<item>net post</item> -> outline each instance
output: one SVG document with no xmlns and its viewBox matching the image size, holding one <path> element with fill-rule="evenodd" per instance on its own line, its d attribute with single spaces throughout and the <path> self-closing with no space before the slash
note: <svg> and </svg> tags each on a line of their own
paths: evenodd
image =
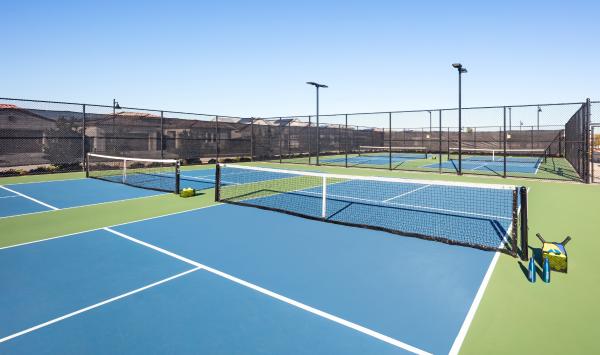
<svg viewBox="0 0 600 355">
<path fill-rule="evenodd" d="M 125 159 L 123 159 L 123 167 L 122 182 L 125 183 L 126 183 L 127 179 L 127 160 Z"/>
<path fill-rule="evenodd" d="M 215 202 L 219 202 L 220 200 L 221 180 L 221 166 L 218 162 L 216 165 L 215 182 Z"/>
<path fill-rule="evenodd" d="M 523 186 L 520 189 L 520 206 L 521 210 L 520 217 L 520 234 L 521 236 L 520 241 L 521 255 L 521 259 L 525 261 L 529 259 L 528 240 L 528 209 L 527 188 Z"/>
<path fill-rule="evenodd" d="M 327 214 L 327 179 L 325 175 L 323 175 L 322 180 L 322 208 L 321 217 L 326 220 Z"/>
<path fill-rule="evenodd" d="M 89 178 L 89 165 L 90 167 L 89 160 L 89 153 L 86 153 L 85 160 L 85 170 L 86 178 Z"/>
<path fill-rule="evenodd" d="M 175 193 L 178 194 L 180 193 L 180 176 L 181 160 L 177 160 L 175 170 L 176 168 L 175 175 Z"/>
<path fill-rule="evenodd" d="M 518 227 L 519 229 L 519 196 L 520 188 L 516 186 L 512 191 L 512 221 L 510 231 L 510 246 L 512 253 L 514 256 L 518 255 L 517 240 L 519 232 Z"/>
</svg>

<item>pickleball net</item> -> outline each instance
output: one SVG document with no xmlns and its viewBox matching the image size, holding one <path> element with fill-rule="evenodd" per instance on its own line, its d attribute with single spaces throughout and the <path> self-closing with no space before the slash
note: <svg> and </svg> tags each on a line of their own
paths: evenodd
<svg viewBox="0 0 600 355">
<path fill-rule="evenodd" d="M 546 162 L 547 158 L 547 149 L 507 149 L 506 150 L 500 148 L 496 149 L 486 148 L 462 148 L 460 152 L 462 156 L 462 160 L 472 161 L 493 162 L 503 162 L 505 158 L 510 163 L 520 163 L 533 164 L 541 162 Z M 449 148 L 448 160 L 459 160 L 459 148 Z"/>
<path fill-rule="evenodd" d="M 146 189 L 168 192 L 179 193 L 180 185 L 180 164 L 178 160 L 166 159 L 150 159 L 127 157 L 120 157 L 88 153 L 86 161 L 86 177 L 123 184 Z"/>
<path fill-rule="evenodd" d="M 392 158 L 426 159 L 428 156 L 428 151 L 427 147 L 401 147 L 391 146 L 393 147 L 385 146 L 359 146 L 358 152 L 358 156 L 377 157 L 387 157 L 392 156 Z"/>
<path fill-rule="evenodd" d="M 217 164 L 215 199 L 221 202 L 275 211 L 306 218 L 332 223 L 378 230 L 401 235 L 494 251 L 500 251 L 514 256 L 518 254 L 519 228 L 521 233 L 521 251 L 526 252 L 527 238 L 526 188 L 509 185 L 478 184 L 332 174 L 315 172 L 284 170 L 241 165 Z"/>
</svg>

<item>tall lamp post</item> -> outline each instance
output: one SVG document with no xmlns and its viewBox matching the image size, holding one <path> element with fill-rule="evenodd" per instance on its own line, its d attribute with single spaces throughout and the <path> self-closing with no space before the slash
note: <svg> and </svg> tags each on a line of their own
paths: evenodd
<svg viewBox="0 0 600 355">
<path fill-rule="evenodd" d="M 452 67 L 456 68 L 458 72 L 458 132 L 458 158 L 459 156 L 458 174 L 462 176 L 462 120 L 461 113 L 462 115 L 461 88 L 461 81 L 463 73 L 467 73 L 467 69 L 459 63 L 453 63 Z"/>
<path fill-rule="evenodd" d="M 116 143 L 115 134 L 116 136 L 115 127 L 116 109 L 121 109 L 121 107 L 118 102 L 114 98 L 112 108 L 113 108 L 112 123 L 112 136 L 110 140 L 111 141 L 113 146 L 113 151 L 111 152 L 115 153 L 116 151 Z"/>
<path fill-rule="evenodd" d="M 538 132 L 540 128 L 540 112 L 542 112 L 542 110 L 540 106 L 538 106 L 537 111 L 537 128 Z"/>
<path fill-rule="evenodd" d="M 316 157 L 316 164 L 318 167 L 319 163 L 320 141 L 319 115 L 319 89 L 322 88 L 328 88 L 328 86 L 323 84 L 321 84 L 314 82 L 307 82 L 308 85 L 313 85 L 316 89 L 316 125 L 317 141 L 316 152 L 317 150 Z M 309 154 L 310 156 L 310 151 Z"/>
<path fill-rule="evenodd" d="M 429 132 L 431 135 L 432 131 L 432 112 L 428 110 L 427 112 L 429 113 Z"/>
</svg>

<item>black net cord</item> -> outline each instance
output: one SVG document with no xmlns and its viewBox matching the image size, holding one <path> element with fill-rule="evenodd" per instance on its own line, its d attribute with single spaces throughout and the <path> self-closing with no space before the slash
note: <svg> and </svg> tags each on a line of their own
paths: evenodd
<svg viewBox="0 0 600 355">
<path fill-rule="evenodd" d="M 526 262 L 529 258 L 528 239 L 528 195 L 527 197 L 528 192 L 526 187 L 520 187 L 520 204 L 521 208 L 520 219 L 520 239 L 521 259 Z"/>
<path fill-rule="evenodd" d="M 215 202 L 219 202 L 220 200 L 221 180 L 221 166 L 217 163 L 215 169 L 216 167 L 215 178 Z"/>
</svg>

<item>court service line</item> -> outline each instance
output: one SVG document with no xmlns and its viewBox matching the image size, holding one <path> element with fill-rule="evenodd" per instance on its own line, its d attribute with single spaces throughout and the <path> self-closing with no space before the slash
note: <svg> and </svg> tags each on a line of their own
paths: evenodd
<svg viewBox="0 0 600 355">
<path fill-rule="evenodd" d="M 0 199 L 10 198 L 21 197 L 17 195 L 12 195 L 10 196 L 4 196 L 0 197 Z"/>
<path fill-rule="evenodd" d="M 47 180 L 39 181 L 21 182 L 17 182 L 4 184 L 7 185 L 13 185 L 32 184 L 48 183 L 57 182 L 69 181 L 78 180 L 84 180 L 85 178 L 86 177 L 83 177 L 79 178 L 69 178 L 65 179 Z"/>
<path fill-rule="evenodd" d="M 27 199 L 53 210 L 58 210 L 60 209 L 49 204 L 43 202 L 34 198 L 24 194 L 11 189 L 4 186 L 0 186 L 0 188 L 1 188 L 8 191 Z"/>
<path fill-rule="evenodd" d="M 420 190 L 431 186 L 432 185 L 428 185 L 415 189 L 414 189 L 405 193 L 401 194 L 385 200 L 382 201 L 384 202 L 388 202 L 397 198 L 399 198 L 415 192 Z"/>
<path fill-rule="evenodd" d="M 118 236 L 172 257 L 202 269 L 208 272 L 273 298 L 308 312 L 316 315 L 375 338 L 389 344 L 416 354 L 430 354 L 430 353 L 370 329 L 349 321 L 282 295 L 259 286 L 226 273 L 197 262 L 167 250 L 117 231 L 110 228 L 103 229 Z"/>
<path fill-rule="evenodd" d="M 72 317 L 91 310 L 121 299 L 146 290 L 183 276 L 201 269 L 197 267 L 158 281 L 128 292 L 105 300 L 89 306 L 53 319 L 21 331 L 0 339 L 0 343 L 2 343 L 15 338 L 48 326 Z"/>
<path fill-rule="evenodd" d="M 501 252 L 496 252 L 481 283 L 479 288 L 468 312 L 456 338 L 449 352 L 449 355 L 456 355 L 458 354 L 463 343 L 482 298 L 484 293 L 491 278 L 491 276 L 499 258 Z"/>
</svg>

